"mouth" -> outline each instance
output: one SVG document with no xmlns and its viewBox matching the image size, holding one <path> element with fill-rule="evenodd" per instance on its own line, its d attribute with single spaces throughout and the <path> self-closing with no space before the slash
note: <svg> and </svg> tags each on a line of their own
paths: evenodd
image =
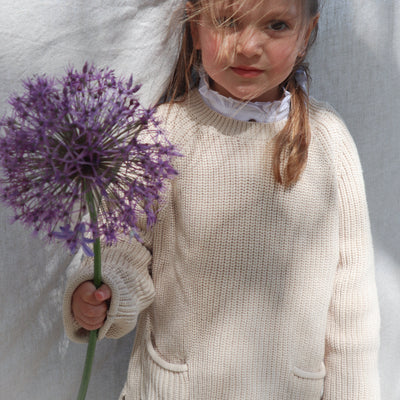
<svg viewBox="0 0 400 400">
<path fill-rule="evenodd" d="M 250 78 L 260 76 L 263 72 L 264 71 L 253 67 L 245 66 L 237 66 L 235 67 L 230 67 L 231 70 L 236 74 L 242 77 Z"/>
</svg>

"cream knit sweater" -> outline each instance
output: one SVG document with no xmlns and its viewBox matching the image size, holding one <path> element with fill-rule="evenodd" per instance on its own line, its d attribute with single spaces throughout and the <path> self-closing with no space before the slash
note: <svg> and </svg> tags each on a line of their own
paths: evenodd
<svg viewBox="0 0 400 400">
<path fill-rule="evenodd" d="M 169 185 L 155 228 L 150 232 L 143 232 L 144 244 L 128 239 L 103 250 L 103 280 L 111 287 L 113 295 L 107 319 L 99 336 L 117 338 L 138 327 L 126 382 L 120 398 L 127 400 L 338 400 L 376 400 L 380 398 L 377 365 L 380 320 L 375 281 L 370 229 L 361 168 L 355 146 L 344 124 L 330 107 L 312 100 L 310 113 L 312 133 L 308 164 L 297 184 L 287 190 L 274 182 L 271 165 L 273 149 L 271 140 L 284 125 L 284 121 L 268 124 L 238 121 L 220 115 L 205 105 L 196 89 L 185 103 L 174 105 L 169 114 L 165 105 L 159 111 L 174 142 L 185 156 L 174 160 L 180 175 Z M 70 312 L 71 294 L 80 283 L 93 277 L 90 260 L 70 277 L 65 294 L 64 315 L 66 331 L 73 340 L 85 342 L 87 333 L 77 325 Z"/>
</svg>

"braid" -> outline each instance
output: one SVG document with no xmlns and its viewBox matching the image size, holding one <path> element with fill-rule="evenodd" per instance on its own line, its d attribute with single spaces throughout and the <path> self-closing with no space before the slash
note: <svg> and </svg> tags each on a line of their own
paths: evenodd
<svg viewBox="0 0 400 400">
<path fill-rule="evenodd" d="M 285 126 L 276 138 L 273 163 L 273 170 L 275 179 L 278 183 L 283 184 L 287 187 L 296 182 L 299 178 L 306 165 L 311 135 L 311 130 L 309 124 L 309 99 L 308 92 L 303 89 L 296 78 L 296 72 L 300 67 L 305 71 L 308 83 L 309 79 L 309 75 L 307 65 L 296 65 L 291 74 L 283 84 L 287 90 L 291 93 L 291 107 L 288 120 Z M 283 174 L 281 170 L 283 160 L 285 162 Z"/>
</svg>

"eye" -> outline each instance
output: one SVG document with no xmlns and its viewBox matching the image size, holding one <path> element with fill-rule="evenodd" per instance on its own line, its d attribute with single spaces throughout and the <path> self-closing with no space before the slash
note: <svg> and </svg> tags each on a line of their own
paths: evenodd
<svg viewBox="0 0 400 400">
<path fill-rule="evenodd" d="M 277 32 L 286 30 L 290 27 L 285 22 L 281 21 L 271 21 L 267 26 L 267 28 Z"/>
</svg>

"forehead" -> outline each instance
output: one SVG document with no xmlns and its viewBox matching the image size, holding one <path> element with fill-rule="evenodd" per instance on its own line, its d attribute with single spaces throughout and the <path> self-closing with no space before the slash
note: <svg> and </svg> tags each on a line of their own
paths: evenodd
<svg viewBox="0 0 400 400">
<path fill-rule="evenodd" d="M 306 14 L 302 6 L 304 2 L 301 0 L 200 0 L 201 3 L 199 12 L 209 16 L 213 20 L 223 14 L 227 16 L 246 21 L 250 23 L 255 20 L 260 21 L 266 19 L 285 19 L 299 22 L 300 26 L 304 23 Z"/>
<path fill-rule="evenodd" d="M 238 13 L 247 13 L 253 11 L 264 13 L 272 12 L 293 13 L 298 13 L 301 8 L 301 0 L 206 0 L 203 2 L 205 10 L 218 11 L 222 10 L 235 12 Z"/>
</svg>

